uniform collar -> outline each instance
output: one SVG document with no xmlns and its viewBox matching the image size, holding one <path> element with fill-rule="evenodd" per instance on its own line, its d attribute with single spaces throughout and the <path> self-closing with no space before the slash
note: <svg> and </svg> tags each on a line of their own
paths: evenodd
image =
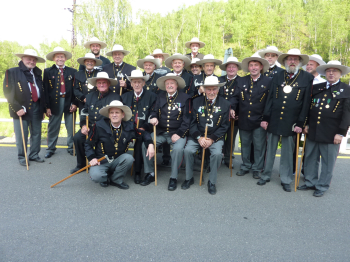
<svg viewBox="0 0 350 262">
<path fill-rule="evenodd" d="M 114 61 L 114 65 L 117 66 L 121 67 L 123 63 L 122 61 L 118 66 Z"/>
<path fill-rule="evenodd" d="M 141 96 L 143 93 L 143 88 L 138 96 L 134 90 L 134 94 L 136 98 L 142 97 Z"/>
<path fill-rule="evenodd" d="M 60 70 L 60 67 L 55 64 L 57 69 Z M 62 68 L 63 70 L 65 68 L 65 64 Z"/>
<path fill-rule="evenodd" d="M 327 90 L 329 88 L 331 84 L 327 81 L 326 84 L 327 82 L 326 86 Z M 340 79 L 338 81 L 331 85 L 333 86 L 339 83 Z"/>
<path fill-rule="evenodd" d="M 174 91 L 176 92 L 172 95 L 171 95 L 168 93 L 167 92 L 168 97 L 172 96 L 173 98 L 177 93 L 177 91 Z"/>
<path fill-rule="evenodd" d="M 233 81 L 232 80 L 236 79 L 237 75 L 235 76 L 231 79 L 227 77 L 228 82 L 229 81 Z"/>
</svg>

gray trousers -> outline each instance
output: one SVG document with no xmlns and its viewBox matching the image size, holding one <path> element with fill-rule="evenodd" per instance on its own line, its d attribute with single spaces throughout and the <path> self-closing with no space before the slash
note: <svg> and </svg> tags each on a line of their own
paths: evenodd
<svg viewBox="0 0 350 262">
<path fill-rule="evenodd" d="M 224 157 L 224 161 L 227 163 L 231 162 L 230 161 L 230 157 L 231 143 L 231 124 L 226 134 L 225 141 L 223 149 Z M 238 132 L 238 126 L 235 126 L 234 128 L 233 141 L 233 145 L 231 154 L 233 155 L 235 144 L 236 137 Z"/>
<path fill-rule="evenodd" d="M 108 171 L 113 173 L 111 177 L 111 180 L 116 183 L 120 184 L 122 183 L 126 173 L 131 167 L 134 160 L 131 154 L 124 153 L 110 163 L 106 163 L 90 167 L 90 176 L 93 181 L 97 183 L 106 182 L 108 174 L 107 173 Z"/>
<path fill-rule="evenodd" d="M 48 145 L 47 152 L 51 152 L 54 153 L 56 149 L 56 146 L 59 133 L 61 124 L 61 122 L 64 110 L 64 106 L 65 98 L 61 97 L 59 101 L 60 105 L 59 106 L 59 112 L 55 115 L 51 115 L 48 126 L 48 136 L 47 134 Z M 64 114 L 64 119 L 67 132 L 67 141 L 68 151 L 72 151 L 73 149 L 73 114 L 71 113 L 67 113 L 69 114 Z"/>
<path fill-rule="evenodd" d="M 251 169 L 253 172 L 256 171 L 260 172 L 263 168 L 266 146 L 266 137 L 267 131 L 260 127 L 259 127 L 251 131 L 240 130 L 241 148 L 241 152 L 242 162 L 241 169 L 247 171 Z M 254 146 L 254 163 L 251 163 L 250 159 L 251 153 L 251 146 L 252 142 Z"/>
<path fill-rule="evenodd" d="M 334 144 L 320 143 L 312 141 L 307 138 L 305 150 L 304 171 L 305 180 L 305 184 L 309 187 L 315 186 L 317 190 L 325 191 L 329 188 L 331 181 L 334 168 L 335 164 L 338 154 L 340 146 L 339 144 Z M 318 177 L 318 165 L 317 161 L 321 155 L 321 171 L 319 179 Z"/>
<path fill-rule="evenodd" d="M 170 145 L 173 145 L 173 148 L 170 154 L 171 156 L 172 163 L 171 168 L 171 178 L 177 179 L 178 175 L 178 171 L 181 165 L 183 158 L 184 149 L 186 142 L 186 138 L 182 138 L 178 139 L 175 143 L 172 142 L 170 133 L 164 133 L 156 136 L 156 146 L 158 146 L 164 143 L 166 143 Z M 146 155 L 147 150 L 144 143 L 143 142 L 142 150 L 143 154 L 144 166 L 144 172 L 147 173 L 154 172 L 154 159 L 153 157 L 150 161 L 149 159 Z M 152 136 L 154 140 L 154 132 Z"/>
<path fill-rule="evenodd" d="M 42 120 L 43 116 L 40 112 L 40 102 L 38 101 L 32 104 L 33 110 L 33 116 L 31 121 L 24 120 L 22 121 L 23 125 L 23 130 L 24 134 L 26 151 L 27 151 L 28 133 L 28 128 L 31 134 L 30 139 L 30 150 L 29 159 L 33 159 L 37 158 L 40 151 L 41 139 L 41 134 Z M 20 119 L 13 119 L 14 128 L 16 140 L 16 145 L 18 152 L 18 160 L 25 159 L 25 155 L 22 136 L 20 124 Z"/>
<path fill-rule="evenodd" d="M 295 146 L 293 136 L 282 136 L 282 146 L 281 151 L 280 166 L 279 170 L 281 182 L 284 184 L 290 184 L 293 180 L 293 151 Z M 278 146 L 279 136 L 268 132 L 267 135 L 267 149 L 266 156 L 265 169 L 263 173 L 260 177 L 265 180 L 267 180 L 271 178 L 276 152 Z"/>
<path fill-rule="evenodd" d="M 217 178 L 217 171 L 219 168 L 223 157 L 222 152 L 222 148 L 224 143 L 223 139 L 213 143 L 209 148 L 210 152 L 210 169 L 209 180 L 210 180 L 212 184 L 216 184 Z M 184 150 L 184 154 L 186 163 L 186 180 L 192 179 L 193 175 L 194 155 L 199 148 L 201 147 L 197 140 L 192 139 L 194 138 L 189 137 L 187 144 Z"/>
</svg>

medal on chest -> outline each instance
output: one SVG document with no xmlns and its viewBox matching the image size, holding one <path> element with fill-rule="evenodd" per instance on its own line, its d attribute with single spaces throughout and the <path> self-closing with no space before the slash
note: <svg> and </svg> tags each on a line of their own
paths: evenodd
<svg viewBox="0 0 350 262">
<path fill-rule="evenodd" d="M 283 87 L 283 88 L 284 93 L 288 93 L 287 94 L 291 92 L 292 91 L 292 87 L 289 85 L 287 85 Z"/>
</svg>

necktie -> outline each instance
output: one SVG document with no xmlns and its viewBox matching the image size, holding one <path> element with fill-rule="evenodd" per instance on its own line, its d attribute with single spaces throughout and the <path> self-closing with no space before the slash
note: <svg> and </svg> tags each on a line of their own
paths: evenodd
<svg viewBox="0 0 350 262">
<path fill-rule="evenodd" d="M 135 122 L 137 125 L 138 113 L 138 103 L 139 97 L 137 97 L 136 100 L 137 106 L 136 107 L 136 111 Z"/>
<path fill-rule="evenodd" d="M 289 78 L 293 78 L 291 77 L 295 74 L 293 73 L 289 73 Z"/>
<path fill-rule="evenodd" d="M 32 94 L 32 98 L 33 102 L 37 102 L 38 101 L 38 97 L 37 90 L 35 84 L 34 84 L 30 82 L 29 81 L 31 88 Z"/>
<path fill-rule="evenodd" d="M 61 94 L 65 94 L 66 92 L 64 78 L 63 68 L 60 68 L 61 76 L 61 87 L 60 92 Z"/>
<path fill-rule="evenodd" d="M 173 96 L 171 96 L 170 95 L 169 100 L 172 100 L 173 98 Z"/>
<path fill-rule="evenodd" d="M 212 100 L 208 100 L 209 105 L 212 105 Z"/>
</svg>

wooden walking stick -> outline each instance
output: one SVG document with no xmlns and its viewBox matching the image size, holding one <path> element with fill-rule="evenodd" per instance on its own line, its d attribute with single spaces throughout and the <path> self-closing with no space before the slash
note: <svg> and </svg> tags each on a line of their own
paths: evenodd
<svg viewBox="0 0 350 262">
<path fill-rule="evenodd" d="M 120 96 L 122 96 L 122 87 L 120 85 Z M 123 76 L 121 80 L 124 81 Z"/>
<path fill-rule="evenodd" d="M 234 128 L 234 124 L 235 120 L 233 119 L 231 119 L 231 140 L 230 155 L 230 166 L 231 178 L 232 176 L 232 155 L 233 151 L 232 153 L 233 147 L 233 140 Z"/>
<path fill-rule="evenodd" d="M 201 187 L 202 181 L 203 172 L 204 164 L 205 154 L 205 150 L 206 149 L 202 148 L 202 161 L 201 165 L 200 180 L 199 184 Z M 205 132 L 205 140 L 207 137 L 208 125 L 206 125 Z"/>
<path fill-rule="evenodd" d="M 154 147 L 155 149 L 154 162 L 155 170 L 154 168 L 155 172 L 155 186 L 157 186 L 157 155 L 156 140 L 156 125 L 153 126 L 154 140 Z"/>
<path fill-rule="evenodd" d="M 133 158 L 135 158 L 135 148 L 136 140 L 135 138 L 134 149 L 133 154 Z M 139 119 L 138 117 L 137 122 L 136 128 L 138 129 L 139 127 Z M 134 161 L 131 168 L 131 177 L 133 173 L 133 169 Z"/>
<path fill-rule="evenodd" d="M 52 185 L 51 184 L 51 188 L 52 188 L 57 185 L 66 180 L 79 173 L 92 166 L 90 164 L 72 174 L 63 179 L 56 183 Z M 105 156 L 101 157 L 99 160 L 98 158 L 98 162 L 99 162 L 105 159 L 107 157 Z"/>
<path fill-rule="evenodd" d="M 89 116 L 87 113 L 86 118 L 86 126 L 88 130 L 89 122 Z M 86 157 L 86 165 L 88 165 L 88 160 Z M 87 167 L 86 169 L 86 173 L 88 173 L 89 172 Z M 86 135 L 86 141 L 88 139 L 88 135 Z"/>
<path fill-rule="evenodd" d="M 24 133 L 22 120 L 22 116 L 19 116 L 20 122 L 21 131 L 23 144 L 24 151 L 26 162 L 26 166 L 28 171 L 29 169 L 27 154 L 27 148 L 25 142 Z"/>
<path fill-rule="evenodd" d="M 297 139 L 296 154 L 296 158 L 295 162 L 296 160 L 295 167 L 295 190 L 296 192 L 297 184 L 297 180 L 296 182 L 297 178 L 298 164 L 298 157 L 299 149 L 299 145 L 300 133 L 297 133 Z"/>
<path fill-rule="evenodd" d="M 75 134 L 75 124 L 76 112 L 73 112 L 73 138 Z M 73 156 L 75 156 L 75 145 L 73 142 Z"/>
<path fill-rule="evenodd" d="M 300 164 L 297 178 L 297 186 L 299 186 L 300 178 L 301 170 L 303 162 L 304 152 L 305 152 L 306 136 L 308 135 L 304 134 L 304 141 L 302 151 Z"/>
</svg>

